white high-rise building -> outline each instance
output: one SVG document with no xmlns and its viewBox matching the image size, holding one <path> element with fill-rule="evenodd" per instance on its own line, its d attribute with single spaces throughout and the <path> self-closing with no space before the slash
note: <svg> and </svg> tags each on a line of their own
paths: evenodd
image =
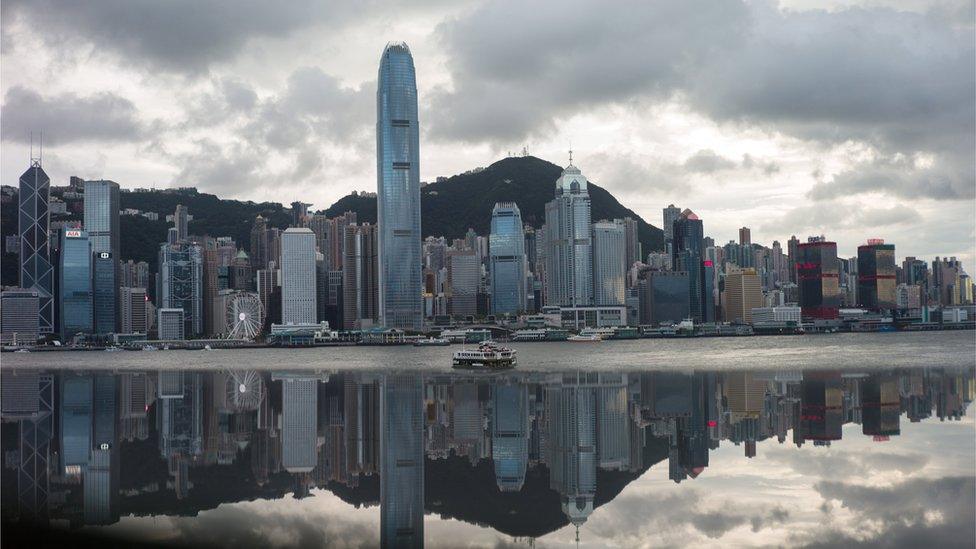
<svg viewBox="0 0 976 549">
<path fill-rule="evenodd" d="M 547 305 L 570 306 L 588 306 L 593 304 L 593 273 L 591 231 L 591 203 L 587 188 L 587 180 L 578 168 L 570 163 L 563 171 L 556 183 L 555 198 L 545 206 L 547 244 L 545 272 Z"/>
<path fill-rule="evenodd" d="M 593 224 L 593 276 L 594 300 L 596 305 L 623 305 L 625 300 L 626 248 L 626 227 L 620 220 L 613 221 L 601 221 Z"/>
<path fill-rule="evenodd" d="M 312 324 L 316 322 L 316 290 L 315 235 L 309 228 L 289 228 L 282 234 L 281 241 L 282 305 L 282 324 Z"/>
</svg>

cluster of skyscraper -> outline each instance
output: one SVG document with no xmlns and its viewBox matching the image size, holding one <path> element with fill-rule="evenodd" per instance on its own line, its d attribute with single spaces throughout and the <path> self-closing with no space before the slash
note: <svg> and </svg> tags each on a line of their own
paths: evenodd
<svg viewBox="0 0 976 549">
<path fill-rule="evenodd" d="M 359 224 L 353 211 L 332 218 L 308 212 L 308 203 L 293 202 L 291 227 L 282 231 L 258 215 L 250 232 L 249 255 L 230 238 L 190 235 L 190 212 L 177 204 L 166 243 L 160 245 L 154 284 L 145 263 L 120 262 L 119 187 L 115 182 L 71 180 L 70 193 L 84 197 L 84 223 L 59 223 L 57 234 L 51 234 L 49 179 L 36 158 L 20 180 L 18 217 L 19 287 L 3 291 L 3 342 L 31 343 L 50 334 L 67 343 L 79 335 L 101 339 L 109 334 L 156 333 L 159 340 L 223 336 L 253 338 L 271 323 L 309 327 L 326 322 L 345 331 L 378 328 L 420 331 L 427 327 L 492 315 L 512 319 L 541 312 L 549 323 L 566 328 L 676 324 L 688 318 L 695 323 L 766 323 L 835 320 L 843 307 L 930 321 L 929 306 L 949 307 L 973 304 L 973 283 L 956 259 L 936 259 L 931 266 L 911 256 L 897 267 L 893 245 L 875 239 L 858 248 L 857 258 L 837 258 L 837 244 L 816 236 L 803 243 L 791 237 L 785 254 L 778 241 L 768 248 L 751 242 L 749 228 L 741 228 L 738 240 L 719 247 L 704 231 L 703 222 L 694 212 L 671 205 L 663 210 L 664 250 L 642 255 L 637 221 L 630 218 L 593 222 L 587 179 L 571 161 L 555 182 L 555 196 L 545 207 L 545 223 L 537 229 L 523 223 L 521 209 L 512 201 L 494 204 L 489 236 L 469 234 L 450 243 L 442 237 L 421 238 L 417 86 L 413 58 L 405 43 L 390 43 L 381 55 L 377 91 L 377 225 Z M 939 314 L 958 317 L 964 313 L 948 309 Z"/>
<path fill-rule="evenodd" d="M 424 474 L 440 462 L 455 469 L 489 462 L 495 486 L 474 493 L 504 492 L 510 501 L 524 497 L 535 505 L 551 499 L 539 491 L 555 491 L 565 520 L 580 526 L 594 510 L 598 470 L 635 478 L 666 457 L 670 478 L 676 482 L 699 476 L 710 466 L 709 455 L 724 440 L 744 447 L 745 456 L 755 457 L 758 443 L 768 439 L 821 446 L 841 439 L 845 423 L 860 424 L 862 433 L 878 441 L 900 435 L 902 414 L 915 423 L 934 415 L 943 420 L 959 420 L 974 397 L 973 370 L 962 367 L 859 373 L 834 371 L 590 372 L 511 373 L 489 379 L 460 375 L 383 374 L 346 371 L 327 373 L 303 372 L 136 370 L 119 373 L 78 371 L 4 370 L 0 387 L 6 466 L 18 474 L 3 476 L 6 511 L 21 520 L 44 523 L 62 517 L 76 524 L 109 524 L 130 513 L 189 508 L 223 498 L 307 496 L 311 488 L 341 484 L 353 492 L 370 477 L 379 474 L 382 545 L 421 545 L 426 508 Z M 461 497 L 471 486 L 446 486 Z M 123 466 L 130 467 L 123 490 L 119 480 Z M 519 518 L 531 524 L 538 516 L 527 513 Z M 532 469 L 549 473 L 530 476 Z"/>
</svg>

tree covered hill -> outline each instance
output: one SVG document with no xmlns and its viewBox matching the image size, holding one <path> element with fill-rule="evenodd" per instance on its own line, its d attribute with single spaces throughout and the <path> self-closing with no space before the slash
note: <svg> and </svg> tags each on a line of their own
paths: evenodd
<svg viewBox="0 0 976 549">
<path fill-rule="evenodd" d="M 427 185 L 422 191 L 422 231 L 424 236 L 462 237 L 469 227 L 479 234 L 489 234 L 492 208 L 496 202 L 514 201 L 519 207 L 523 221 L 538 229 L 545 221 L 545 204 L 554 197 L 554 184 L 563 168 L 535 156 L 505 158 L 479 171 L 472 171 Z M 644 252 L 663 250 L 663 231 L 647 223 L 633 211 L 625 207 L 606 190 L 590 182 L 588 189 L 592 199 L 592 220 L 631 217 L 638 221 L 640 239 Z M 349 195 L 342 198 L 325 211 L 328 216 L 338 215 L 345 211 L 355 211 L 360 222 L 376 223 L 376 198 L 359 195 Z"/>
<path fill-rule="evenodd" d="M 467 172 L 427 185 L 422 191 L 422 236 L 442 236 L 460 239 L 470 227 L 483 236 L 489 233 L 492 208 L 496 202 L 514 201 L 521 210 L 523 221 L 537 228 L 543 224 L 545 204 L 554 197 L 554 183 L 562 171 L 561 167 L 536 157 L 527 156 L 502 159 L 481 170 Z M 186 206 L 193 218 L 189 225 L 190 234 L 232 237 L 240 248 L 249 249 L 251 228 L 256 215 L 267 217 L 269 227 L 287 228 L 291 218 L 289 207 L 275 202 L 260 203 L 225 199 L 192 189 L 158 191 L 130 191 L 121 193 L 121 208 L 159 213 L 159 220 L 153 221 L 141 216 L 121 215 L 121 260 L 147 261 L 152 271 L 156 269 L 159 244 L 165 242 L 168 228 L 173 224 L 165 222 L 165 216 L 173 213 L 178 203 Z M 663 231 L 647 223 L 631 210 L 625 207 L 606 190 L 590 182 L 593 220 L 631 217 L 638 221 L 640 239 L 644 252 L 663 249 Z M 350 194 L 340 199 L 324 212 L 331 217 L 347 211 L 355 211 L 360 222 L 376 223 L 376 199 L 370 196 Z M 16 234 L 16 200 L 3 204 L 3 236 Z M 3 254 L 3 285 L 17 285 L 17 263 L 15 254 Z M 69 215 L 59 220 L 82 220 L 81 207 L 68 200 Z"/>
</svg>

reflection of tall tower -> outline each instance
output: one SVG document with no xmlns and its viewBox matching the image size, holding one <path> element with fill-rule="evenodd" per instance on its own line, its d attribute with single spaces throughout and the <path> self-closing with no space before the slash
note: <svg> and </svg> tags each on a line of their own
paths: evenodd
<svg viewBox="0 0 976 549">
<path fill-rule="evenodd" d="M 841 440 L 843 417 L 843 391 L 841 378 L 839 372 L 804 372 L 804 378 L 801 383 L 801 394 L 799 432 L 799 444 L 804 440 L 813 440 L 817 444 L 829 444 L 830 440 Z"/>
<path fill-rule="evenodd" d="M 599 385 L 596 389 L 596 423 L 598 464 L 601 469 L 623 470 L 629 466 L 630 450 L 630 442 L 628 429 L 627 388 L 627 374 L 613 373 L 601 373 L 599 380 Z"/>
<path fill-rule="evenodd" d="M 862 434 L 878 437 L 886 437 L 900 434 L 900 420 L 901 400 L 896 376 L 888 374 L 874 374 L 863 380 L 860 385 L 861 392 L 862 420 Z"/>
<path fill-rule="evenodd" d="M 423 525 L 424 506 L 423 397 L 423 381 L 419 375 L 389 375 L 382 379 L 380 405 L 382 422 L 380 495 L 381 515 L 381 546 L 386 547 L 422 547 L 424 542 Z"/>
<path fill-rule="evenodd" d="M 76 477 L 81 474 L 88 463 L 91 444 L 92 420 L 92 399 L 93 381 L 91 376 L 76 376 L 72 374 L 66 374 L 61 384 L 61 471 L 66 475 Z"/>
<path fill-rule="evenodd" d="M 572 523 L 578 527 L 585 522 L 592 512 L 596 486 L 596 454 L 595 395 L 588 378 L 597 374 L 562 374 L 562 383 L 553 383 L 547 387 L 547 413 L 549 424 L 549 442 L 550 486 L 560 494 L 564 513 Z"/>
<path fill-rule="evenodd" d="M 492 396 L 492 453 L 496 482 L 500 491 L 519 491 L 524 483 L 528 457 L 528 395 L 527 386 L 520 384 L 503 384 L 494 386 Z"/>
<path fill-rule="evenodd" d="M 306 473 L 312 471 L 316 464 L 317 424 L 317 379 L 285 374 L 272 376 L 282 381 L 282 399 L 283 407 L 282 430 L 282 465 L 285 470 L 292 473 Z"/>
<path fill-rule="evenodd" d="M 359 375 L 349 375 L 344 381 L 344 419 L 344 424 L 346 455 L 346 467 L 350 475 L 371 474 L 377 471 L 380 459 L 379 452 L 380 421 L 379 416 L 379 387 L 375 381 L 362 381 Z"/>
<path fill-rule="evenodd" d="M 10 370 L 5 370 L 0 381 L 0 415 L 4 421 L 17 421 L 19 425 L 17 477 L 17 498 L 20 521 L 46 524 L 48 519 L 49 470 L 50 446 L 53 434 L 53 375 L 40 375 L 35 372 L 22 372 L 12 375 Z"/>
<path fill-rule="evenodd" d="M 109 373 L 103 373 L 94 375 L 92 443 L 87 470 L 84 474 L 84 518 L 86 524 L 110 524 L 118 521 L 119 457 L 117 427 L 116 375 Z"/>
</svg>

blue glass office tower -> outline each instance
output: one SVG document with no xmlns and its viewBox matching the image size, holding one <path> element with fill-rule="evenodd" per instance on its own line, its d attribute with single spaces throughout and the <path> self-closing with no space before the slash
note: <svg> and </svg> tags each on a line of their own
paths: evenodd
<svg viewBox="0 0 976 549">
<path fill-rule="evenodd" d="M 690 301 L 690 313 L 693 320 L 698 323 L 712 321 L 714 315 L 707 314 L 705 272 L 703 250 L 703 222 L 689 209 L 685 209 L 673 224 L 673 263 L 675 271 L 684 271 L 688 273 Z"/>
<path fill-rule="evenodd" d="M 377 96 L 377 206 L 379 233 L 378 243 L 379 261 L 379 297 L 380 323 L 385 327 L 418 330 L 422 327 L 422 262 L 418 111 L 416 79 L 413 59 L 407 44 L 402 43 L 389 43 L 383 52 L 379 70 Z"/>
<path fill-rule="evenodd" d="M 19 178 L 18 230 L 19 240 L 19 284 L 23 289 L 37 290 L 39 298 L 39 334 L 49 334 L 54 332 L 54 311 L 53 294 L 54 272 L 50 258 L 49 235 L 49 202 L 50 182 L 49 178 L 41 167 L 39 160 L 32 160 L 31 167 Z"/>
<path fill-rule="evenodd" d="M 504 203 L 496 203 L 492 211 L 491 230 L 489 239 L 492 310 L 493 314 L 516 314 L 525 310 L 525 237 L 519 208 L 515 203 L 508 202 Z"/>
<path fill-rule="evenodd" d="M 97 334 L 107 334 L 115 332 L 116 308 L 116 295 L 117 287 L 116 280 L 117 268 L 115 258 L 111 252 L 94 252 L 92 262 L 93 322 L 93 331 Z"/>
<path fill-rule="evenodd" d="M 86 232 L 78 229 L 64 229 L 61 235 L 59 281 L 60 334 L 62 341 L 67 342 L 77 333 L 92 333 L 93 312 L 92 307 L 92 276 L 90 243 Z"/>
<path fill-rule="evenodd" d="M 97 180 L 84 182 L 84 228 L 88 235 L 92 251 L 95 255 L 93 260 L 94 270 L 93 280 L 94 286 L 94 333 L 105 334 L 115 332 L 118 318 L 118 287 L 120 248 L 120 192 L 118 183 L 105 180 Z"/>
</svg>

